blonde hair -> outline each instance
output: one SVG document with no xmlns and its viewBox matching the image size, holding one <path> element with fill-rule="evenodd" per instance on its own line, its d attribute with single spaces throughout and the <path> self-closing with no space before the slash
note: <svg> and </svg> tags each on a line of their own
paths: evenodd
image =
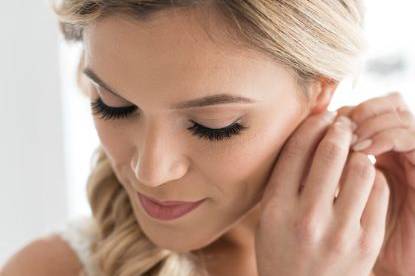
<svg viewBox="0 0 415 276">
<path fill-rule="evenodd" d="M 278 62 L 294 70 L 300 84 L 319 77 L 339 82 L 349 75 L 355 75 L 359 72 L 361 63 L 360 57 L 367 47 L 362 32 L 364 9 L 359 0 L 246 0 L 242 1 L 230 0 L 225 1 L 181 0 L 63 0 L 54 3 L 53 8 L 58 17 L 61 31 L 67 42 L 82 42 L 84 27 L 101 17 L 116 14 L 122 14 L 138 20 L 147 20 L 153 13 L 170 8 L 188 8 L 201 7 L 205 4 L 213 5 L 237 34 L 241 41 L 246 41 L 251 46 L 269 55 Z M 99 234 L 92 246 L 92 259 L 101 271 L 101 275 L 154 275 L 167 276 L 208 275 L 196 253 L 177 253 L 167 249 L 159 248 L 146 237 L 135 217 L 126 192 L 117 179 L 102 147 L 97 147 L 95 154 L 95 159 L 87 185 L 88 198 Z M 82 66 L 79 62 L 78 74 Z"/>
</svg>

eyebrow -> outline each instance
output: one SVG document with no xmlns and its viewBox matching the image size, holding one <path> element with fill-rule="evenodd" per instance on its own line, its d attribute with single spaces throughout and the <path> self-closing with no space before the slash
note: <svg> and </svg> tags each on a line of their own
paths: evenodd
<svg viewBox="0 0 415 276">
<path fill-rule="evenodd" d="M 170 109 L 174 110 L 190 108 L 199 107 L 209 106 L 213 105 L 231 103 L 253 103 L 257 102 L 253 99 L 241 96 L 233 95 L 229 94 L 225 94 L 220 94 L 211 95 L 195 99 L 189 100 L 182 102 L 176 103 L 170 106 Z M 100 78 L 98 76 L 93 70 L 87 67 L 88 68 L 83 69 L 83 73 L 98 85 L 105 89 L 116 96 L 120 97 L 122 99 L 126 100 L 118 93 L 108 85 Z"/>
</svg>

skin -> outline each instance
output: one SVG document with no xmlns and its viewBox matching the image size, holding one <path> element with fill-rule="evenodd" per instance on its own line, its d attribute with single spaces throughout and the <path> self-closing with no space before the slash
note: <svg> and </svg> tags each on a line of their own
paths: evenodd
<svg viewBox="0 0 415 276">
<path fill-rule="evenodd" d="M 339 109 L 339 114 L 345 115 L 356 123 L 356 128 L 354 132 L 357 138 L 353 146 L 367 139 L 371 139 L 373 143 L 358 151 L 376 156 L 376 166 L 388 176 L 392 194 L 388 222 L 386 229 L 386 236 L 383 243 L 383 247 L 374 269 L 377 276 L 390 275 L 415 275 L 415 265 L 413 261 L 415 257 L 415 117 L 401 94 L 397 91 L 367 100 L 355 106 L 346 106 Z"/>
<path fill-rule="evenodd" d="M 224 248 L 240 259 L 251 259 L 253 252 L 253 235 L 258 216 L 258 204 L 275 158 L 284 142 L 304 116 L 304 100 L 299 96 L 297 84 L 291 72 L 258 52 L 245 49 L 241 50 L 230 42 L 219 28 L 212 28 L 208 31 L 228 43 L 218 43 L 211 41 L 197 22 L 190 16 L 182 16 L 164 12 L 153 22 L 134 22 L 116 17 L 108 17 L 87 28 L 85 34 L 85 66 L 91 69 L 124 98 L 122 99 L 92 85 L 89 90 L 92 100 L 100 96 L 106 104 L 114 106 L 136 105 L 142 110 L 140 114 L 127 120 L 106 121 L 93 116 L 99 138 L 113 166 L 116 175 L 128 193 L 136 216 L 145 233 L 159 246 L 178 251 L 195 250 L 205 248 L 205 253 L 224 252 Z M 193 201 L 208 197 L 208 201 L 191 213 L 170 223 L 157 221 L 147 216 L 136 198 L 136 191 L 161 200 L 176 200 Z M 257 102 L 253 104 L 225 104 L 179 111 L 169 111 L 167 106 L 172 103 L 217 93 L 214 91 L 223 91 L 252 98 Z M 243 124 L 250 127 L 245 133 L 219 142 L 204 141 L 193 135 L 185 128 L 190 127 L 189 118 L 209 128 L 224 127 L 241 117 Z"/>
<path fill-rule="evenodd" d="M 336 86 L 321 78 L 307 87 L 312 97 L 308 103 L 298 96 L 300 90 L 288 69 L 268 59 L 259 53 L 240 49 L 231 44 L 213 44 L 196 24 L 190 24 L 187 17 L 161 13 L 156 22 L 133 22 L 111 17 L 87 28 L 85 35 L 85 64 L 96 71 L 107 83 L 121 92 L 128 102 L 101 90 L 82 77 L 82 84 L 93 99 L 101 95 L 108 104 L 118 106 L 134 104 L 143 109 L 142 117 L 131 118 L 127 121 L 104 121 L 94 116 L 94 121 L 103 146 L 113 165 L 116 175 L 130 196 L 135 214 L 146 235 L 160 246 L 179 251 L 203 251 L 211 275 L 256 275 L 253 237 L 261 214 L 259 202 L 262 193 L 283 206 L 285 197 L 278 200 L 263 189 L 273 187 L 268 183 L 270 172 L 275 172 L 274 159 L 285 155 L 280 153 L 283 144 L 297 137 L 310 137 L 317 132 L 318 121 L 309 116 L 324 111 L 329 103 Z M 376 155 L 377 159 L 376 167 L 390 177 L 392 207 L 383 246 L 374 268 L 376 276 L 414 275 L 415 237 L 415 119 L 398 92 L 366 101 L 358 105 L 341 108 L 338 113 L 347 116 L 356 124 L 354 131 L 360 141 L 371 137 L 373 144 L 360 152 Z M 58 234 L 50 238 L 36 240 L 23 248 L 5 264 L 0 273 L 6 275 L 73 275 L 82 268 L 77 256 Z M 199 197 L 209 197 L 207 204 L 192 214 L 170 224 L 160 223 L 145 216 L 135 197 L 136 190 L 161 199 L 195 200 Z M 171 103 L 212 93 L 225 85 L 227 90 L 253 98 L 259 102 L 252 105 L 226 105 L 188 110 L 184 113 L 168 112 L 166 106 Z M 240 116 L 251 127 L 241 136 L 237 136 L 225 142 L 214 143 L 200 140 L 187 134 L 185 123 L 191 118 L 209 127 L 222 127 Z M 289 239 L 283 238 L 280 243 L 268 238 L 277 233 L 276 228 L 287 229 L 287 224 L 275 220 L 265 224 L 272 233 L 262 240 L 274 256 L 277 249 L 288 255 L 286 249 L 297 247 L 280 245 Z M 277 265 L 268 275 L 275 275 L 276 269 L 288 269 L 295 260 L 304 265 L 301 259 L 291 258 L 288 265 Z M 307 156 L 299 154 L 291 162 L 277 163 L 291 167 Z M 300 128 L 303 133 L 297 133 L 297 126 L 307 118 L 309 126 Z M 349 133 L 336 138 L 350 141 Z M 284 212 L 288 222 L 292 222 L 293 215 Z M 315 263 L 315 268 L 322 269 L 331 267 Z M 309 262 L 315 260 L 316 252 L 310 252 L 314 258 L 304 258 Z M 289 181 L 278 181 L 293 189 Z M 277 208 L 270 208 L 268 213 L 282 211 Z M 310 139 L 298 139 L 304 143 L 310 144 Z M 378 214 L 380 208 L 372 208 L 372 212 Z M 215 32 L 223 42 L 225 38 Z M 302 207 L 298 204 L 289 210 Z M 178 183 L 168 183 L 176 178 Z M 164 128 L 152 128 L 158 124 Z M 218 17 L 211 22 L 220 22 Z M 209 31 L 220 31 L 219 27 Z M 270 241 L 277 244 L 270 247 Z"/>
<path fill-rule="evenodd" d="M 344 276 L 361 275 L 369 275 L 378 255 L 383 240 L 389 194 L 387 182 L 376 169 L 365 154 L 354 152 L 349 156 L 352 133 L 352 123 L 344 117 L 338 117 L 338 121 L 332 125 L 320 115 L 308 118 L 299 128 L 284 148 L 280 158 L 272 175 L 261 205 L 263 210 L 256 238 L 259 276 L 283 275 L 292 276 L 321 275 L 340 275 Z M 340 185 L 340 191 L 334 201 L 336 188 Z M 305 176 L 298 172 L 308 172 Z"/>
<path fill-rule="evenodd" d="M 192 251 L 203 253 L 210 272 L 216 275 L 256 275 L 254 239 L 256 226 L 260 217 L 260 202 L 275 161 L 283 145 L 301 122 L 310 115 L 324 111 L 330 102 L 337 85 L 324 79 L 315 80 L 306 87 L 311 97 L 306 101 L 292 71 L 258 51 L 237 46 L 230 41 L 223 30 L 223 20 L 214 12 L 209 13 L 209 34 L 218 39 L 213 42 L 199 23 L 205 12 L 200 14 L 195 9 L 194 13 L 165 11 L 159 13 L 150 21 L 138 21 L 116 16 L 106 17 L 87 27 L 84 34 L 84 64 L 122 97 L 115 96 L 108 91 L 88 81 L 87 89 L 92 101 L 100 97 L 108 105 L 117 107 L 135 105 L 140 111 L 126 119 L 104 120 L 95 115 L 94 120 L 99 138 L 117 177 L 127 192 L 137 219 L 146 235 L 159 246 L 180 252 Z M 209 198 L 200 207 L 185 216 L 170 222 L 154 220 L 146 214 L 136 197 L 136 191 L 161 200 L 195 201 L 204 198 Z M 220 92 L 249 97 L 256 102 L 247 104 L 234 103 L 180 110 L 169 110 L 169 104 L 215 94 Z M 191 120 L 210 128 L 222 128 L 237 120 L 249 128 L 239 135 L 220 141 L 207 141 L 192 135 L 187 128 L 192 126 Z M 233 266 L 227 266 L 231 258 Z"/>
</svg>

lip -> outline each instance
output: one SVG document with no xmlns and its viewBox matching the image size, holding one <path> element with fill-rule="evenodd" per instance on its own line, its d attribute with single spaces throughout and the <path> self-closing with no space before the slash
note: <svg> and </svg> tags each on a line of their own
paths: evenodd
<svg viewBox="0 0 415 276">
<path fill-rule="evenodd" d="M 186 204 L 192 204 L 198 202 L 198 201 L 191 202 L 189 201 L 160 201 L 156 199 L 146 196 L 140 193 L 137 193 L 144 197 L 153 202 L 157 203 L 158 205 L 167 206 L 172 206 Z"/>
<path fill-rule="evenodd" d="M 140 203 L 147 213 L 149 215 L 154 218 L 162 220 L 170 220 L 175 219 L 181 217 L 190 212 L 196 208 L 206 200 L 207 198 L 194 202 L 172 201 L 165 201 L 161 202 L 143 195 L 144 194 L 137 193 Z"/>
</svg>

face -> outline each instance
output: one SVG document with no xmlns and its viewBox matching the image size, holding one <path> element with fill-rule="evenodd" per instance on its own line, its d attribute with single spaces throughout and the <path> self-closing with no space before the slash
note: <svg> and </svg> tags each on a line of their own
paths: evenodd
<svg viewBox="0 0 415 276">
<path fill-rule="evenodd" d="M 223 31 L 220 18 L 213 13 L 209 15 L 209 34 L 214 36 L 217 41 L 212 41 L 200 23 L 201 13 L 163 11 L 149 21 L 136 21 L 118 16 L 109 16 L 87 27 L 84 34 L 85 71 L 89 81 L 88 92 L 93 102 L 100 100 L 109 107 L 124 108 L 124 116 L 110 116 L 101 114 L 95 108 L 94 121 L 100 141 L 112 165 L 116 176 L 127 192 L 137 220 L 148 237 L 159 246 L 181 252 L 202 248 L 224 235 L 258 204 L 281 147 L 303 118 L 304 100 L 300 95 L 299 88 L 292 72 L 266 55 L 252 49 L 238 47 L 229 40 Z M 159 200 L 195 201 L 206 198 L 202 205 L 182 217 L 169 221 L 155 219 L 147 214 L 137 197 L 137 192 Z M 179 103 L 217 94 L 225 94 L 250 100 L 235 102 L 218 102 L 211 100 L 200 106 L 190 107 Z M 222 136 L 214 130 L 234 125 L 228 136 Z"/>
</svg>

